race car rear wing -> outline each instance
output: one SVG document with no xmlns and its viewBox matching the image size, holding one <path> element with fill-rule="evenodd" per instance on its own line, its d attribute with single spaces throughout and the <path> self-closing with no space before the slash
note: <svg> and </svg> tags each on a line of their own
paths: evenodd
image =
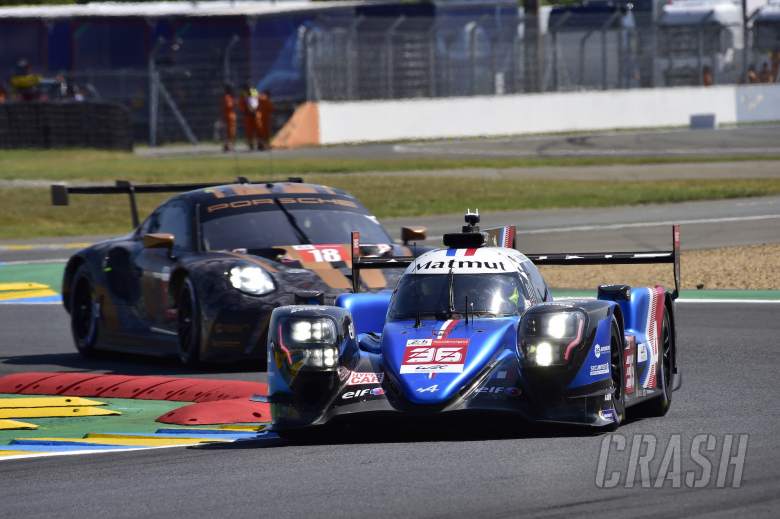
<svg viewBox="0 0 780 519">
<path fill-rule="evenodd" d="M 136 199 L 136 193 L 172 193 L 185 192 L 198 189 L 221 186 L 227 183 L 250 184 L 268 184 L 284 182 L 302 183 L 303 179 L 299 177 L 290 177 L 284 180 L 251 181 L 243 177 L 237 177 L 233 182 L 199 183 L 157 184 L 137 184 L 124 180 L 116 180 L 114 186 L 69 186 L 65 184 L 51 184 L 51 197 L 52 205 L 59 206 L 69 206 L 69 194 L 128 194 L 131 212 L 132 225 L 136 228 L 140 224 Z"/>
<path fill-rule="evenodd" d="M 614 264 L 646 264 L 673 263 L 675 289 L 671 297 L 675 299 L 678 297 L 681 283 L 680 252 L 680 225 L 675 223 L 672 227 L 673 233 L 673 245 L 672 250 L 662 251 L 616 252 L 592 253 L 566 253 L 544 254 L 524 254 L 536 265 L 591 265 Z"/>
<path fill-rule="evenodd" d="M 359 273 L 361 269 L 378 269 L 407 268 L 414 260 L 414 256 L 399 256 L 387 258 L 365 258 L 361 257 L 360 248 L 360 233 L 357 231 L 351 231 L 351 248 L 352 288 L 354 293 L 358 293 L 360 287 L 359 279 L 360 281 Z"/>
<path fill-rule="evenodd" d="M 671 297 L 677 299 L 681 285 L 680 252 L 680 227 L 678 223 L 673 226 L 673 250 L 663 251 L 617 252 L 585 253 L 525 254 L 535 265 L 598 265 L 621 264 L 656 264 L 673 263 L 675 289 Z M 405 268 L 414 261 L 414 257 L 410 256 L 383 258 L 360 258 L 359 232 L 353 231 L 351 235 L 352 279 L 353 292 L 357 293 L 359 289 L 359 269 L 372 269 Z M 508 226 L 495 230 L 486 231 L 487 240 L 484 244 L 490 246 L 501 246 L 514 248 L 516 235 L 514 226 Z"/>
</svg>

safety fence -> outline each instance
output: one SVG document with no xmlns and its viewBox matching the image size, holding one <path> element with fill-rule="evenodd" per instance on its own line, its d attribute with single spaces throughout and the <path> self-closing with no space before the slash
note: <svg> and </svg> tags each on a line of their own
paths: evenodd
<svg viewBox="0 0 780 519">
<path fill-rule="evenodd" d="M 454 97 L 748 83 L 747 71 L 754 65 L 756 81 L 769 82 L 777 76 L 780 63 L 780 29 L 764 26 L 761 38 L 748 37 L 749 50 L 745 53 L 741 26 L 718 23 L 706 14 L 683 23 L 665 21 L 646 12 L 618 9 L 591 14 L 555 13 L 541 21 L 533 17 L 476 16 L 472 18 L 409 16 L 363 18 L 359 16 L 319 17 L 301 22 L 284 35 L 262 35 L 252 29 L 214 34 L 160 38 L 148 44 L 145 63 L 136 62 L 122 67 L 77 62 L 64 75 L 87 99 L 124 105 L 130 112 L 134 141 L 156 145 L 173 141 L 219 141 L 224 132 L 221 102 L 227 84 L 231 87 L 237 104 L 243 84 L 269 92 L 275 107 L 271 129 L 279 130 L 301 102 Z M 79 41 L 92 42 L 88 26 L 79 33 Z M 236 108 L 239 135 L 242 139 L 242 115 Z M 49 78 L 63 71 L 38 71 Z M 763 76 L 759 73 L 762 63 L 768 70 Z"/>
<path fill-rule="evenodd" d="M 132 150 L 133 144 L 129 111 L 121 104 L 98 102 L 33 102 L 0 104 L 0 148 L 93 148 L 123 150 Z"/>
</svg>

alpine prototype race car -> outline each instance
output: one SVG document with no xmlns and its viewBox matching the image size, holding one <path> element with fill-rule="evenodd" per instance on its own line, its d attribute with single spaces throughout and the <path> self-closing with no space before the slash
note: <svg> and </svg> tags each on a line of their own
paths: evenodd
<svg viewBox="0 0 780 519">
<path fill-rule="evenodd" d="M 253 356 L 265 363 L 268 322 L 273 308 L 303 302 L 334 304 L 337 295 L 356 286 L 372 291 L 394 286 L 399 274 L 367 271 L 352 279 L 348 241 L 352 230 L 358 229 L 367 239 L 360 253 L 377 258 L 410 253 L 406 247 L 395 245 L 389 234 L 358 200 L 346 192 L 293 179 L 253 183 L 241 178 L 234 184 L 136 185 L 120 181 L 114 186 L 79 187 L 52 185 L 52 200 L 55 205 L 68 205 L 70 194 L 129 194 L 134 231 L 124 236 L 97 243 L 74 254 L 65 265 L 62 292 L 64 307 L 70 313 L 72 333 L 77 349 L 86 356 L 96 350 L 115 350 L 156 355 L 175 354 L 188 366 L 203 361 L 228 361 Z M 181 192 L 158 207 L 140 224 L 135 193 Z M 422 228 L 402 228 L 402 239 L 418 240 L 426 238 Z"/>
<path fill-rule="evenodd" d="M 514 249 L 514 226 L 480 232 L 477 214 L 469 214 L 462 233 L 444 235 L 444 248 L 428 251 L 418 257 L 366 258 L 361 255 L 360 234 L 353 232 L 351 254 L 355 276 L 364 269 L 406 268 L 393 292 L 345 293 L 336 298 L 335 305 L 294 305 L 273 310 L 268 339 L 269 395 L 263 399 L 270 403 L 274 430 L 290 436 L 366 414 L 378 417 L 486 414 L 509 415 L 526 420 L 615 428 L 626 418 L 626 408 L 642 403 L 649 415 L 665 415 L 681 379 L 677 368 L 674 302 L 678 293 L 660 287 L 599 286 L 597 299 L 570 299 L 555 302 L 536 265 L 674 263 L 675 283 L 679 287 L 679 227 L 674 225 L 674 246 L 672 251 L 525 255 Z"/>
</svg>

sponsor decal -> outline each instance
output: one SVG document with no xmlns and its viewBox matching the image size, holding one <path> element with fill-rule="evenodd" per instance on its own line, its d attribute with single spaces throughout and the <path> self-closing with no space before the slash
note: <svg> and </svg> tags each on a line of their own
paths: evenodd
<svg viewBox="0 0 780 519">
<path fill-rule="evenodd" d="M 366 372 L 350 372 L 347 378 L 347 385 L 350 386 L 372 384 L 381 384 L 383 381 L 384 373 Z"/>
<path fill-rule="evenodd" d="M 637 352 L 637 361 L 641 363 L 642 363 L 647 361 L 647 352 L 645 343 L 641 343 L 638 345 Z"/>
<path fill-rule="evenodd" d="M 340 365 L 337 369 L 337 373 L 339 378 L 342 382 L 346 380 L 350 375 L 352 373 L 348 368 L 341 366 Z"/>
<path fill-rule="evenodd" d="M 624 366 L 625 366 L 625 394 L 631 394 L 634 392 L 635 384 L 635 372 L 634 355 L 631 353 L 626 354 Z"/>
<path fill-rule="evenodd" d="M 229 202 L 223 202 L 207 206 L 205 210 L 208 215 L 220 211 L 234 209 L 243 209 L 251 207 L 266 206 L 270 209 L 276 209 L 276 203 L 273 197 L 263 197 L 265 198 L 245 199 Z M 335 198 L 311 197 L 280 197 L 276 199 L 280 204 L 289 205 L 299 204 L 308 206 L 315 205 L 334 205 L 342 207 L 357 209 L 358 207 L 356 203 L 350 200 Z M 215 198 L 226 198 L 225 194 L 220 191 L 211 191 Z"/>
<path fill-rule="evenodd" d="M 599 410 L 599 414 L 600 418 L 609 422 L 615 422 L 616 418 L 615 413 L 613 409 L 605 409 L 600 411 Z"/>
<path fill-rule="evenodd" d="M 609 363 L 602 363 L 604 364 L 590 365 L 590 375 L 593 376 L 607 374 L 609 373 Z"/>
<path fill-rule="evenodd" d="M 485 386 L 478 389 L 477 392 L 478 395 L 484 395 L 486 394 L 498 396 L 518 397 L 522 395 L 522 390 L 519 388 L 511 386 Z"/>
<path fill-rule="evenodd" d="M 407 341 L 406 347 L 400 369 L 400 374 L 419 373 L 462 373 L 469 342 L 469 339 L 446 339 L 411 339 Z"/>
<path fill-rule="evenodd" d="M 303 263 L 341 262 L 348 256 L 345 246 L 340 244 L 320 244 L 314 245 L 310 244 L 293 246 L 293 249 L 297 251 Z"/>
<path fill-rule="evenodd" d="M 426 388 L 417 388 L 416 391 L 420 393 L 423 393 L 428 392 L 433 393 L 438 391 L 438 385 L 433 385 Z"/>
<path fill-rule="evenodd" d="M 485 261 L 469 259 L 456 260 L 452 259 L 447 261 L 428 261 L 425 263 L 417 263 L 415 271 L 440 270 L 447 270 L 452 269 L 456 270 L 463 269 L 497 271 L 505 272 L 508 270 L 502 261 Z"/>
<path fill-rule="evenodd" d="M 503 371 L 497 371 L 495 377 L 497 379 L 506 379 L 507 375 L 507 371 L 505 370 L 501 370 Z"/>
<path fill-rule="evenodd" d="M 353 391 L 349 391 L 342 394 L 341 399 L 346 400 L 358 398 L 362 398 L 375 397 L 381 396 L 385 394 L 384 389 L 380 387 L 375 387 L 373 388 L 366 388 L 358 390 Z"/>
<path fill-rule="evenodd" d="M 600 358 L 601 354 L 605 354 L 610 352 L 610 344 L 602 346 L 598 344 L 596 344 L 594 348 L 594 352 L 596 359 Z"/>
<path fill-rule="evenodd" d="M 625 378 L 624 383 L 625 389 L 625 393 L 630 395 L 634 393 L 636 384 L 636 365 L 635 361 L 636 355 L 636 343 L 635 336 L 629 334 L 626 338 L 626 346 L 624 350 L 624 370 Z"/>
</svg>

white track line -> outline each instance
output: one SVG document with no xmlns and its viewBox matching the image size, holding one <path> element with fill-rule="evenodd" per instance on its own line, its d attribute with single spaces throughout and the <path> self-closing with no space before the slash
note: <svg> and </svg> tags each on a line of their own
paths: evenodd
<svg viewBox="0 0 780 519">
<path fill-rule="evenodd" d="M 56 258 L 52 259 L 46 259 L 26 260 L 22 260 L 4 261 L 0 260 L 0 267 L 5 266 L 17 265 L 36 264 L 59 263 L 66 263 L 68 260 L 65 258 Z"/>
<path fill-rule="evenodd" d="M 82 455 L 89 454 L 98 454 L 122 452 L 139 451 L 157 449 L 166 449 L 202 445 L 201 441 L 196 443 L 147 447 L 133 447 L 113 449 L 92 449 L 65 451 L 39 452 L 29 451 L 29 454 L 24 454 L 4 456 L 0 456 L 0 462 L 10 460 L 59 456 Z M 12 445 L 1 445 L 0 450 L 14 450 Z"/>
<path fill-rule="evenodd" d="M 718 223 L 760 221 L 765 220 L 780 219 L 780 214 L 769 215 L 761 215 L 738 217 L 706 218 L 700 219 L 674 220 L 655 222 L 645 222 L 576 226 L 544 228 L 540 229 L 522 230 L 518 229 L 518 235 L 559 233 L 585 231 L 616 230 L 630 228 L 642 228 L 666 226 L 670 226 L 675 224 L 686 225 L 692 225 Z M 429 236 L 426 241 L 441 241 L 444 236 Z"/>
<path fill-rule="evenodd" d="M 616 224 L 594 225 L 562 227 L 555 228 L 518 231 L 519 234 L 536 234 L 599 230 L 613 230 L 629 228 L 641 228 L 661 226 L 670 226 L 675 224 L 686 225 L 690 225 L 714 223 L 739 222 L 756 221 L 776 219 L 780 219 L 780 214 L 772 215 L 761 215 L 737 217 L 708 218 L 681 220 L 673 220 L 657 222 L 641 222 Z"/>
<path fill-rule="evenodd" d="M 722 304 L 726 303 L 731 304 L 739 304 L 743 303 L 750 304 L 780 304 L 780 299 L 775 300 L 753 299 L 724 299 L 720 298 L 712 299 L 684 298 L 680 298 L 674 301 L 677 303 L 692 304 Z M 597 298 L 590 296 L 584 296 L 580 297 L 574 296 L 562 296 L 558 297 L 554 297 L 554 301 L 564 301 L 576 299 L 587 300 L 594 300 Z"/>
<path fill-rule="evenodd" d="M 481 156 L 528 157 L 550 158 L 559 157 L 621 156 L 649 156 L 653 155 L 668 156 L 750 154 L 775 154 L 780 153 L 780 148 L 776 147 L 717 148 L 691 148 L 652 150 L 648 151 L 642 150 L 613 149 L 605 148 L 594 148 L 590 150 L 559 150 L 551 149 L 543 151 L 533 150 L 515 150 L 463 149 L 444 147 L 409 145 L 395 145 L 392 150 L 397 153 L 411 153 L 445 155 Z"/>
</svg>

